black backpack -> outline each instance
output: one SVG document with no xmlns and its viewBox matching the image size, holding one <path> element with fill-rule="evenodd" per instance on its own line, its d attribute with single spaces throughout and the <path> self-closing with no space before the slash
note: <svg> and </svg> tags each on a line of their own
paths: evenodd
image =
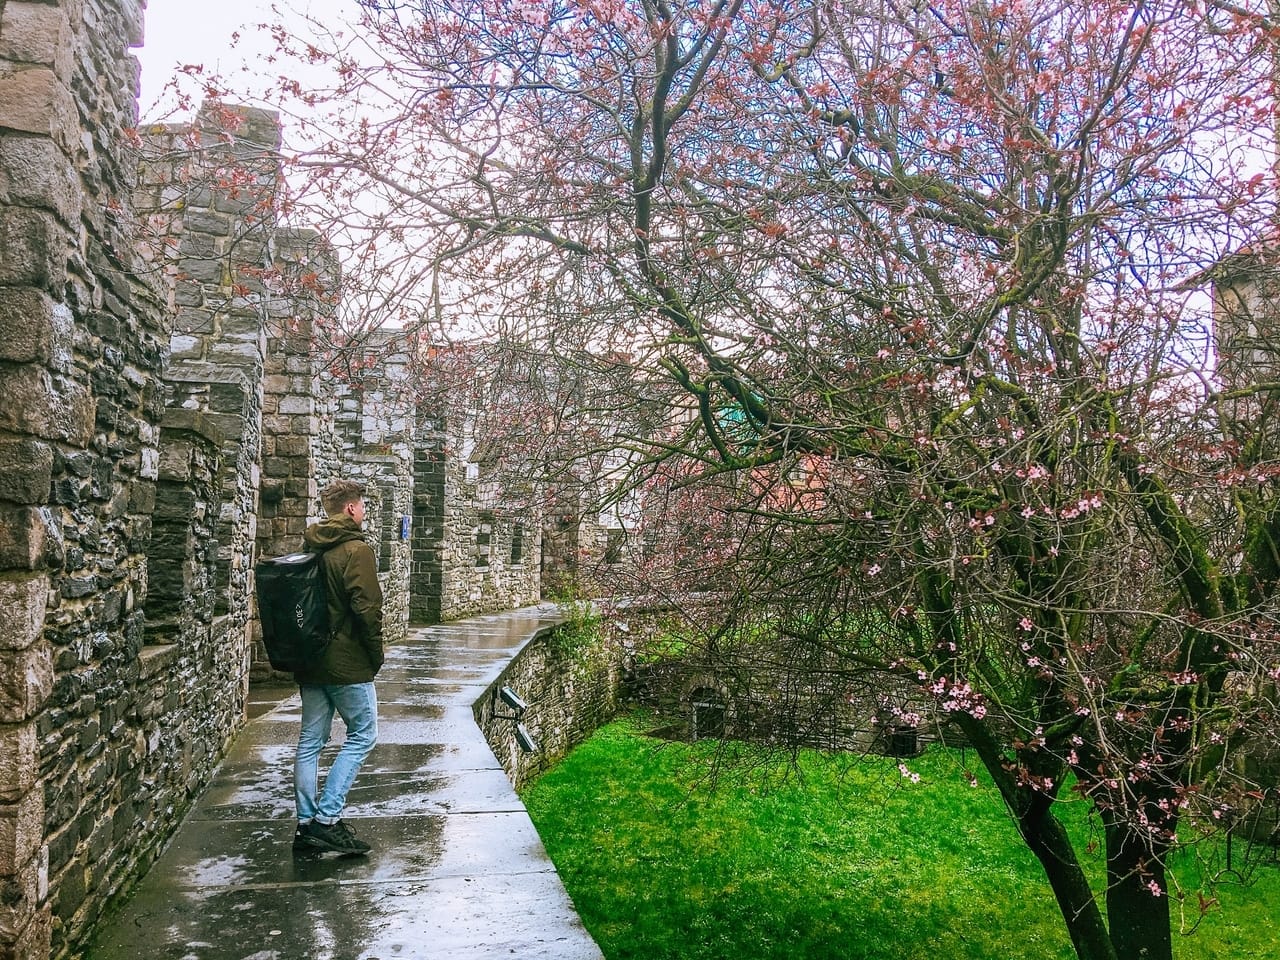
<svg viewBox="0 0 1280 960">
<path fill-rule="evenodd" d="M 295 672 L 318 660 L 331 641 L 326 588 L 321 553 L 302 552 L 261 560 L 255 565 L 256 593 L 264 643 L 272 667 L 279 670 Z"/>
</svg>

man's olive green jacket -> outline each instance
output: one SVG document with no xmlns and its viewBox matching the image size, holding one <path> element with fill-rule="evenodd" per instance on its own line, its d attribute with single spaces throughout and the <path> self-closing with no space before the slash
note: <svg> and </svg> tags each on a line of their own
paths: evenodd
<svg viewBox="0 0 1280 960">
<path fill-rule="evenodd" d="M 308 527 L 303 535 L 307 549 L 321 552 L 326 584 L 329 618 L 333 639 L 317 663 L 294 673 L 299 684 L 352 684 L 372 681 L 383 663 L 382 626 L 382 597 L 374 553 L 362 537 L 360 528 L 349 515 L 325 519 Z"/>
</svg>

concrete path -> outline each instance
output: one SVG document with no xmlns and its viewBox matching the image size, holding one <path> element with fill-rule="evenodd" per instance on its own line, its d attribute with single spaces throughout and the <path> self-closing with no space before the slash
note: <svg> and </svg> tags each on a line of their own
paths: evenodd
<svg viewBox="0 0 1280 960">
<path fill-rule="evenodd" d="M 376 960 L 407 958 L 601 960 L 602 954 L 580 921 L 525 810 L 473 720 L 472 705 L 535 631 L 557 620 L 555 607 L 543 606 L 412 630 L 406 643 L 391 647 L 378 683 L 380 738 L 349 795 L 346 816 L 375 850 L 366 857 L 293 853 L 292 759 L 301 709 L 296 690 L 275 689 L 287 699 L 259 703 L 207 789 L 166 850 L 121 911 L 100 929 L 86 956 L 90 960 Z M 330 744 L 321 760 L 325 770 L 335 748 Z M 340 741 L 342 725 L 335 720 L 334 739 Z"/>
</svg>

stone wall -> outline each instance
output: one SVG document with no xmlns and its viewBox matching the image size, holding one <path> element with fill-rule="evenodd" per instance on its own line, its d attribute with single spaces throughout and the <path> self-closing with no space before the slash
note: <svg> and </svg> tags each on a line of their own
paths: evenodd
<svg viewBox="0 0 1280 960">
<path fill-rule="evenodd" d="M 384 643 L 397 643 L 405 637 L 410 619 L 410 540 L 414 476 L 411 428 L 414 406 L 412 347 L 393 331 L 369 333 L 361 343 L 351 345 L 340 358 L 339 370 L 344 376 L 326 375 L 322 381 L 328 428 L 324 450 L 317 449 L 316 467 L 320 488 L 342 477 L 364 483 L 366 494 L 365 538 L 374 549 L 384 598 Z"/>
<path fill-rule="evenodd" d="M 321 451 L 333 447 L 327 440 L 333 429 L 332 418 L 326 418 L 326 404 L 315 343 L 317 326 L 330 320 L 333 306 L 326 297 L 304 293 L 293 279 L 303 274 L 323 278 L 320 290 L 337 288 L 337 264 L 319 234 L 308 230 L 292 230 L 275 233 L 271 259 L 286 295 L 273 298 L 268 331 L 264 386 L 261 512 L 259 516 L 258 545 L 260 556 L 273 556 L 296 550 L 317 501 Z"/>
<path fill-rule="evenodd" d="M 572 480 L 562 483 L 544 517 L 542 529 L 542 591 L 546 596 L 574 598 L 634 595 L 637 591 L 636 566 L 641 550 L 638 507 L 631 513 L 610 505 L 609 491 L 606 484 Z"/>
<path fill-rule="evenodd" d="M 318 512 L 319 475 L 326 451 L 334 449 L 331 403 L 325 393 L 316 346 L 317 328 L 331 320 L 334 303 L 327 291 L 338 289 L 338 268 L 332 252 L 319 234 L 310 230 L 279 230 L 268 234 L 272 287 L 262 289 L 266 302 L 266 349 L 263 370 L 261 489 L 255 552 L 258 558 L 282 555 L 301 549 L 305 528 Z M 251 626 L 253 650 L 251 676 L 256 680 L 271 678 L 288 681 L 292 676 L 274 671 L 268 661 L 256 616 Z"/>
<path fill-rule="evenodd" d="M 155 287 L 135 267 L 131 196 L 134 172 L 121 137 L 134 124 L 137 66 L 127 48 L 141 42 L 142 9 L 139 0 L 6 1 L 0 8 L 0 253 L 0 497 L 0 891 L 0 957 L 43 958 L 62 949 L 93 916 L 102 896 L 155 847 L 166 826 L 146 785 L 162 766 L 159 725 L 151 712 L 156 682 L 143 651 L 148 553 L 158 477 L 164 392 L 160 380 L 168 334 L 166 311 Z"/>
<path fill-rule="evenodd" d="M 378 563 L 379 578 L 383 593 L 384 643 L 398 643 L 406 637 L 409 620 L 409 542 L 404 523 L 411 515 L 412 477 L 409 467 L 410 459 L 406 452 L 384 455 L 350 455 L 344 465 L 344 476 L 365 484 L 366 498 L 365 538 L 373 547 Z"/>
<path fill-rule="evenodd" d="M 211 414 L 224 435 L 222 497 L 218 519 L 218 613 L 232 618 L 227 628 L 237 644 L 248 643 L 250 576 L 257 531 L 262 455 L 262 403 L 270 318 L 278 328 L 288 319 L 289 301 L 274 298 L 265 280 L 273 274 L 274 200 L 279 188 L 281 135 L 277 115 L 260 109 L 205 107 L 192 125 L 151 128 L 147 132 L 135 202 L 151 232 L 153 262 L 169 279 L 174 313 L 168 380 L 175 386 L 174 405 Z"/>
<path fill-rule="evenodd" d="M 1275 461 L 1280 443 L 1273 411 L 1275 400 L 1266 389 L 1253 393 L 1248 388 L 1274 381 L 1280 372 L 1280 340 L 1277 336 L 1277 304 L 1280 300 L 1280 248 L 1263 246 L 1225 259 L 1211 272 L 1213 301 L 1215 374 L 1226 393 L 1217 404 L 1220 426 L 1226 439 L 1236 444 L 1244 459 L 1263 466 Z M 1272 786 L 1243 819 L 1241 832 L 1252 841 L 1280 846 L 1280 771 L 1280 746 L 1256 743 L 1246 750 L 1242 763 L 1247 776 L 1255 783 Z M 1273 683 L 1251 691 L 1258 702 L 1277 702 L 1277 685 Z M 1231 678 L 1229 682 L 1252 683 L 1244 678 Z"/>
<path fill-rule="evenodd" d="M 501 477 L 497 465 L 472 460 L 476 442 L 467 434 L 471 419 L 465 409 L 423 412 L 416 432 L 414 470 L 415 485 L 412 551 L 415 620 L 423 613 L 423 622 L 456 619 L 491 611 L 515 608 L 538 602 L 541 598 L 542 517 L 536 506 L 509 507 L 500 496 Z"/>
<path fill-rule="evenodd" d="M 472 707 L 476 722 L 484 732 L 488 743 L 516 788 L 553 765 L 617 713 L 620 687 L 620 664 L 613 648 L 600 645 L 593 631 L 584 630 L 581 624 L 570 623 L 541 631 L 532 638 Z M 500 699 L 499 691 L 504 685 L 520 696 L 528 706 L 516 721 L 513 710 Z M 537 749 L 530 751 L 521 748 L 515 735 L 516 723 L 521 722 L 535 740 Z"/>
<path fill-rule="evenodd" d="M 826 651 L 793 649 L 783 657 L 777 643 L 765 640 L 754 650 L 742 640 L 713 639 L 690 627 L 684 618 L 696 609 L 697 598 L 689 595 L 680 606 L 621 604 L 605 620 L 601 629 L 622 660 L 619 698 L 630 708 L 639 708 L 655 716 L 655 735 L 683 741 L 727 737 L 785 749 L 807 748 L 904 756 L 915 755 L 930 743 L 964 744 L 962 733 L 911 682 L 888 682 L 881 675 L 853 670 Z M 705 623 L 712 611 L 697 611 L 698 620 Z"/>
<path fill-rule="evenodd" d="M 465 436 L 466 410 L 430 408 L 418 401 L 424 372 L 414 344 L 400 341 L 392 332 L 366 336 L 349 381 L 335 383 L 335 434 L 342 452 L 335 458 L 381 491 L 377 517 L 366 522 L 378 525 L 381 563 L 395 572 L 387 591 L 409 622 L 430 623 L 527 605 L 540 599 L 541 516 L 533 509 L 500 506 L 493 493 L 493 477 L 471 458 L 476 445 Z"/>
<path fill-rule="evenodd" d="M 442 555 L 445 507 L 445 475 L 446 467 L 445 438 L 433 419 L 421 417 L 414 440 L 412 515 L 410 538 L 410 620 L 417 623 L 435 623 L 443 620 L 444 572 Z"/>
</svg>

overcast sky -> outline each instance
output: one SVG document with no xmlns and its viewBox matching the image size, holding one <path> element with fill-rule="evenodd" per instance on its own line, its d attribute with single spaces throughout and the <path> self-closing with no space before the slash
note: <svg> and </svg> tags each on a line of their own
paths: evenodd
<svg viewBox="0 0 1280 960">
<path fill-rule="evenodd" d="M 272 0 L 149 0 L 145 16 L 145 45 L 133 51 L 142 63 L 142 90 L 140 102 L 143 118 L 155 117 L 164 86 L 173 77 L 176 65 L 199 62 L 220 75 L 237 75 L 246 64 L 252 69 L 254 58 L 270 51 L 270 40 L 252 25 L 273 19 L 271 12 Z M 277 0 L 278 5 L 332 18 L 354 16 L 355 0 Z M 239 45 L 232 50 L 232 37 L 238 30 L 242 35 Z"/>
</svg>

